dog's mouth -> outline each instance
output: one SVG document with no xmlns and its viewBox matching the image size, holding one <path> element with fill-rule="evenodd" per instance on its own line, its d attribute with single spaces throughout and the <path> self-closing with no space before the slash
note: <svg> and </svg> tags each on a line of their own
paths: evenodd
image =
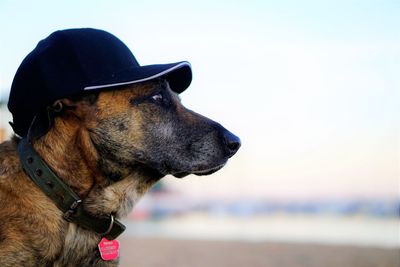
<svg viewBox="0 0 400 267">
<path fill-rule="evenodd" d="M 199 176 L 203 176 L 212 174 L 218 171 L 226 165 L 228 159 L 224 159 L 217 165 L 202 165 L 195 167 L 182 170 L 182 169 L 174 167 L 170 162 L 164 161 L 160 163 L 156 163 L 154 162 L 145 164 L 157 174 L 157 178 L 162 177 L 166 175 L 171 175 L 177 178 L 182 178 L 191 174 Z"/>
<path fill-rule="evenodd" d="M 172 175 L 177 178 L 182 178 L 188 175 L 193 174 L 199 176 L 203 176 L 212 174 L 216 172 L 222 168 L 225 164 L 225 163 L 212 168 L 201 170 L 192 171 L 188 172 L 183 172 L 173 173 Z"/>
</svg>

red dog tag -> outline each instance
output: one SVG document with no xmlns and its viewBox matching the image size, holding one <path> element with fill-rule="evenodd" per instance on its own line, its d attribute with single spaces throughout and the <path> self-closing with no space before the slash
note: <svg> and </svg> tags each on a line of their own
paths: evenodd
<svg viewBox="0 0 400 267">
<path fill-rule="evenodd" d="M 102 239 L 98 245 L 98 246 L 100 253 L 102 259 L 106 261 L 113 260 L 115 260 L 117 257 L 118 259 L 119 251 L 119 242 L 116 240 L 107 240 L 106 238 L 102 238 Z"/>
</svg>

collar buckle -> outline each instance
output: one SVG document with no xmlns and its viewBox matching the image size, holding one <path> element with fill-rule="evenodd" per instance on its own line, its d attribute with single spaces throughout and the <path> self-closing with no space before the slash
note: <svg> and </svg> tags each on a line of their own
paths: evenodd
<svg viewBox="0 0 400 267">
<path fill-rule="evenodd" d="M 78 199 L 79 200 L 74 201 L 71 205 L 69 209 L 70 210 L 68 210 L 63 214 L 63 218 L 68 221 L 71 222 L 71 217 L 76 211 L 77 207 L 81 204 L 82 200 Z"/>
</svg>

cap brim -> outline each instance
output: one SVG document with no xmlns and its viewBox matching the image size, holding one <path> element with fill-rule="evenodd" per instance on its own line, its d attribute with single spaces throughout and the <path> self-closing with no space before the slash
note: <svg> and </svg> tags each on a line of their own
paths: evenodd
<svg viewBox="0 0 400 267">
<path fill-rule="evenodd" d="M 168 81 L 172 90 L 177 93 L 181 93 L 190 85 L 192 78 L 191 66 L 189 62 L 185 61 L 181 62 L 166 64 L 150 65 L 137 67 L 125 70 L 118 73 L 110 74 L 110 77 L 92 83 L 84 88 L 84 90 L 91 90 L 102 89 L 138 83 L 162 77 L 165 77 Z"/>
</svg>

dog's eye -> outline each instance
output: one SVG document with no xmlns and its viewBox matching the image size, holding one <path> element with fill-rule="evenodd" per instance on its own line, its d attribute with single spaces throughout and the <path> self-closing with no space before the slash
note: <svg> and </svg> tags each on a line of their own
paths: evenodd
<svg viewBox="0 0 400 267">
<path fill-rule="evenodd" d="M 151 97 L 154 101 L 159 102 L 160 102 L 164 99 L 163 98 L 162 94 L 158 93 L 160 94 L 156 94 Z"/>
</svg>

